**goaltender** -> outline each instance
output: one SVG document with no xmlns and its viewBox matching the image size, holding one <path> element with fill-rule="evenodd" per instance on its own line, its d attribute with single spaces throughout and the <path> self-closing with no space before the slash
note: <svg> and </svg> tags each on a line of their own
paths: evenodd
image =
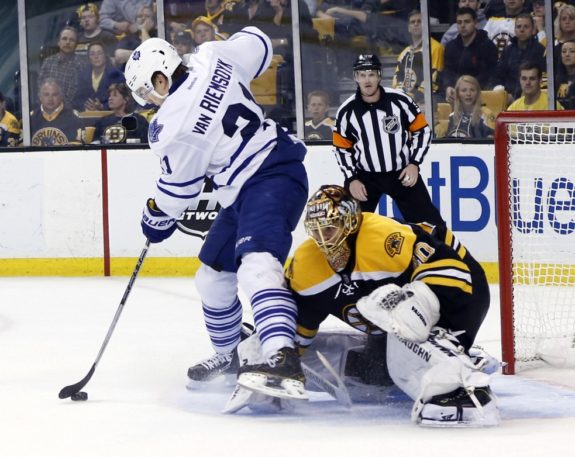
<svg viewBox="0 0 575 457">
<path fill-rule="evenodd" d="M 295 297 L 298 308 L 298 323 L 296 340 L 303 350 L 310 345 L 322 322 L 331 314 L 355 328 L 372 335 L 387 334 L 387 368 L 393 382 L 414 400 L 412 419 L 419 424 L 434 426 L 486 426 L 499 424 L 499 415 L 489 385 L 489 376 L 481 370 L 483 363 L 469 357 L 469 351 L 489 307 L 489 289 L 483 269 L 446 226 L 436 227 L 426 224 L 401 224 L 392 219 L 371 213 L 362 213 L 357 202 L 342 186 L 326 185 L 313 194 L 306 205 L 305 228 L 311 238 L 300 245 L 286 269 L 286 277 Z M 379 356 L 385 358 L 385 351 Z"/>
</svg>

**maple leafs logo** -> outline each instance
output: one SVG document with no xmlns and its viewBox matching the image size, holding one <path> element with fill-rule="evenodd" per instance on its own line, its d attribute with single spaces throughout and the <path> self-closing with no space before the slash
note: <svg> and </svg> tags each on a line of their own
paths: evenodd
<svg viewBox="0 0 575 457">
<path fill-rule="evenodd" d="M 148 134 L 149 140 L 150 143 L 154 143 L 159 141 L 159 135 L 162 130 L 163 130 L 164 126 L 163 124 L 159 124 L 157 120 L 158 119 L 154 119 L 150 125 Z"/>
</svg>

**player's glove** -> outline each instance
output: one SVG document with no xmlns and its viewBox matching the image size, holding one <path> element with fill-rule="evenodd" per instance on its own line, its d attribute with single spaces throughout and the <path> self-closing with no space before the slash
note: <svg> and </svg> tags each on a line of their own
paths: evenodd
<svg viewBox="0 0 575 457">
<path fill-rule="evenodd" d="M 166 239 L 172 235 L 176 228 L 176 218 L 169 216 L 159 209 L 156 204 L 153 198 L 148 199 L 143 211 L 141 224 L 143 233 L 151 243 L 158 243 Z"/>
</svg>

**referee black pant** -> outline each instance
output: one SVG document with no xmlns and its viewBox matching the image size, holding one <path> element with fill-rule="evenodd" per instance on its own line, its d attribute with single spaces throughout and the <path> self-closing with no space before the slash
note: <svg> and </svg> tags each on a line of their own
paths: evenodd
<svg viewBox="0 0 575 457">
<path fill-rule="evenodd" d="M 412 187 L 404 187 L 399 179 L 400 171 L 392 171 L 394 172 L 377 173 L 359 172 L 357 177 L 364 185 L 367 191 L 367 201 L 359 203 L 362 211 L 370 212 L 374 212 L 382 195 L 385 194 L 392 198 L 401 212 L 405 222 L 414 223 L 426 222 L 438 226 L 445 226 L 446 224 L 437 208 L 433 204 L 430 196 L 421 176 L 419 174 L 416 184 Z"/>
</svg>

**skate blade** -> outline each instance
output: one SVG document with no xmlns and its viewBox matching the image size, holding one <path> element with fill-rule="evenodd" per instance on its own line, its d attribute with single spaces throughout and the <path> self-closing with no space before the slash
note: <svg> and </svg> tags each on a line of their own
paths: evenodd
<svg viewBox="0 0 575 457">
<path fill-rule="evenodd" d="M 186 389 L 191 392 L 203 391 L 210 390 L 216 390 L 220 388 L 229 388 L 233 387 L 236 383 L 236 374 L 225 374 L 216 377 L 210 380 L 204 381 L 193 380 L 189 379 L 186 385 Z"/>
<path fill-rule="evenodd" d="M 237 384 L 224 408 L 221 413 L 228 414 L 232 414 L 237 412 L 249 404 L 251 399 L 255 392 L 247 389 Z"/>
<path fill-rule="evenodd" d="M 302 382 L 291 379 L 283 379 L 278 387 L 272 387 L 267 385 L 268 379 L 266 375 L 259 373 L 242 373 L 237 381 L 238 385 L 251 391 L 261 393 L 269 396 L 291 400 L 309 400 L 309 397 Z"/>
</svg>

